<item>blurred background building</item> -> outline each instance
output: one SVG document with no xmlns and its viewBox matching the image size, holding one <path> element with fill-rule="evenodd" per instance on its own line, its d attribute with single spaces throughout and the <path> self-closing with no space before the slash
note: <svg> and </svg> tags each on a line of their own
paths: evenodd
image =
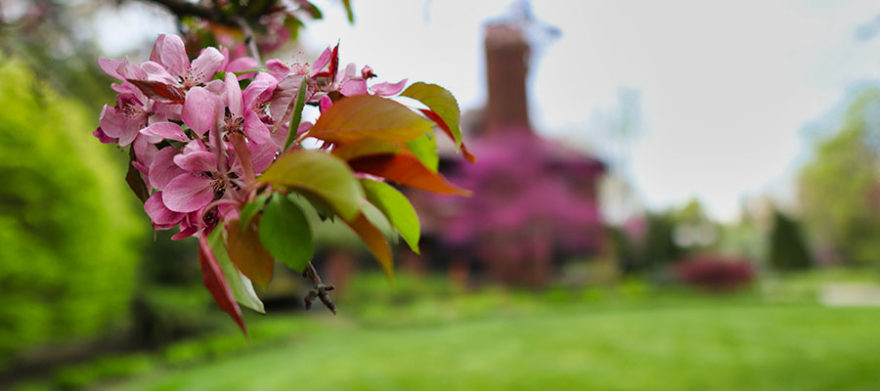
<svg viewBox="0 0 880 391">
<path fill-rule="evenodd" d="M 478 159 L 478 164 L 469 164 L 454 156 L 453 145 L 442 144 L 447 152 L 440 169 L 454 182 L 475 192 L 471 198 L 457 198 L 412 194 L 423 219 L 429 248 L 424 253 L 433 265 L 451 269 L 456 276 L 488 277 L 497 282 L 515 285 L 543 286 L 550 280 L 563 260 L 594 255 L 601 252 L 604 237 L 597 190 L 605 166 L 600 160 L 538 135 L 529 118 L 529 69 L 538 64 L 532 46 L 535 22 L 531 20 L 527 8 L 521 8 L 509 16 L 486 24 L 484 35 L 488 100 L 484 108 L 470 110 L 463 121 L 465 140 Z"/>
</svg>

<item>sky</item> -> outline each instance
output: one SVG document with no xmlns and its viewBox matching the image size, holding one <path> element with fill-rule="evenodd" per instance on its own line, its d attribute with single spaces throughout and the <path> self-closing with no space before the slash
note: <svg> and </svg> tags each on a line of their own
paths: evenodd
<svg viewBox="0 0 880 391">
<path fill-rule="evenodd" d="M 738 215 L 746 198 L 769 194 L 785 202 L 793 202 L 796 171 L 809 155 L 811 144 L 805 130 L 834 110 L 855 86 L 880 79 L 880 39 L 857 39 L 857 31 L 880 15 L 880 3 L 864 0 L 701 1 L 697 0 L 631 1 L 535 0 L 531 2 L 535 19 L 562 32 L 556 39 L 544 39 L 537 50 L 530 77 L 530 114 L 538 133 L 584 147 L 612 162 L 648 208 L 659 209 L 680 205 L 695 197 L 701 200 L 715 219 L 732 220 Z M 511 0 L 409 0 L 353 0 L 357 23 L 349 26 L 337 2 L 316 1 L 323 9 L 326 19 L 308 24 L 303 36 L 309 53 L 318 53 L 323 47 L 340 42 L 341 61 L 370 65 L 383 80 L 394 81 L 404 78 L 441 84 L 454 93 L 463 109 L 482 107 L 486 100 L 482 32 L 485 21 L 505 14 Z M 142 13 L 134 11 L 103 19 L 95 26 L 103 47 L 111 53 L 129 50 L 140 35 L 148 43 L 158 31 L 174 31 L 173 23 L 137 24 Z M 611 132 L 622 93 L 637 97 L 638 124 L 626 139 Z M 106 32 L 119 31 L 119 26 L 138 26 L 128 36 Z M 311 61 L 307 54 L 297 54 L 295 60 Z"/>
</svg>

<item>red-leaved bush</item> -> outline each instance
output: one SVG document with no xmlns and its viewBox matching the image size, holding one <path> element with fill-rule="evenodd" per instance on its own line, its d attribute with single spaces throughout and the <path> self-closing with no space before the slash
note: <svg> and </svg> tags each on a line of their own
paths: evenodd
<svg viewBox="0 0 880 391">
<path fill-rule="evenodd" d="M 750 262 L 744 259 L 737 259 L 714 255 L 701 255 L 687 258 L 677 263 L 673 271 L 677 279 L 682 282 L 712 292 L 728 292 L 747 285 L 754 280 L 754 271 Z"/>
</svg>

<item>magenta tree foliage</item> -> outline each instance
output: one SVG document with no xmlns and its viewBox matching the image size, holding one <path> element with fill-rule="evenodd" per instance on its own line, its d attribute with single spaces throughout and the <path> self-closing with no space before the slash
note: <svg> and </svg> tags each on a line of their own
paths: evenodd
<svg viewBox="0 0 880 391">
<path fill-rule="evenodd" d="M 418 252 L 419 220 L 410 202 L 391 183 L 443 194 L 468 194 L 436 173 L 437 154 L 434 129 L 439 129 L 461 147 L 458 106 L 453 96 L 440 86 L 424 83 L 378 82 L 371 67 L 339 66 L 339 45 L 325 49 L 314 62 L 260 61 L 260 46 L 267 42 L 279 43 L 278 35 L 296 15 L 280 1 L 246 2 L 216 1 L 209 4 L 157 0 L 179 14 L 198 17 L 205 24 L 196 37 L 222 28 L 222 33 L 213 33 L 216 43 L 240 33 L 244 40 L 236 46 L 202 47 L 192 59 L 181 36 L 159 35 L 146 62 L 100 58 L 99 67 L 118 81 L 111 86 L 117 93 L 115 105 L 105 105 L 94 135 L 103 143 L 115 144 L 129 150 L 130 166 L 126 181 L 142 202 L 156 230 L 177 228 L 173 239 L 197 237 L 203 281 L 219 306 L 246 332 L 240 305 L 264 313 L 263 306 L 252 284 L 265 288 L 271 282 L 275 259 L 310 279 L 315 285 L 305 299 L 307 308 L 317 298 L 335 313 L 335 307 L 327 293 L 333 287 L 322 282 L 311 263 L 314 249 L 308 215 L 343 221 L 359 236 L 391 279 L 393 272 L 391 248 L 375 219 L 385 219 L 414 251 Z M 305 1 L 297 1 L 299 11 L 320 12 Z M 304 121 L 303 112 L 309 105 L 317 114 L 314 120 Z"/>
<path fill-rule="evenodd" d="M 457 183 L 475 192 L 474 197 L 462 198 L 434 196 L 427 202 L 437 205 L 436 224 L 444 241 L 455 248 L 466 249 L 466 257 L 484 262 L 493 276 L 507 283 L 543 283 L 542 271 L 534 268 L 536 264 L 549 263 L 558 252 L 586 253 L 599 251 L 602 225 L 595 193 L 595 184 L 604 167 L 600 162 L 569 150 L 537 136 L 530 131 L 506 128 L 496 134 L 475 140 L 472 147 L 480 157 L 480 164 L 461 166 L 448 175 Z"/>
</svg>

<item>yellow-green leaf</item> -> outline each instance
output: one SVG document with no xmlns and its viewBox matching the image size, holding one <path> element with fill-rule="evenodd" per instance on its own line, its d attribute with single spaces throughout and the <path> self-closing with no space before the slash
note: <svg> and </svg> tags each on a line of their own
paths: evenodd
<svg viewBox="0 0 880 391">
<path fill-rule="evenodd" d="M 359 202 L 365 196 L 352 171 L 344 161 L 326 152 L 317 151 L 301 150 L 284 155 L 273 163 L 260 177 L 260 181 L 277 186 L 283 186 L 300 190 L 321 198 L 342 217 L 347 220 L 355 218 L 359 212 Z"/>
<path fill-rule="evenodd" d="M 415 253 L 419 253 L 420 223 L 415 210 L 406 197 L 396 189 L 387 183 L 376 181 L 363 179 L 361 182 L 368 200 L 382 212 L 408 245 Z"/>
<path fill-rule="evenodd" d="M 406 143 L 406 144 L 409 149 L 418 159 L 424 166 L 434 172 L 438 172 L 439 160 L 439 156 L 437 150 L 436 138 L 431 134 L 426 133 L 421 136 Z"/>
<path fill-rule="evenodd" d="M 452 135 L 457 147 L 461 147 L 462 137 L 460 126 L 460 110 L 457 102 L 453 95 L 446 89 L 437 85 L 420 82 L 412 84 L 399 95 L 415 99 L 423 103 L 432 111 L 437 114 L 448 127 Z"/>
<path fill-rule="evenodd" d="M 252 220 L 263 208 L 270 194 L 263 194 L 258 197 L 252 201 L 245 204 L 241 209 L 239 213 L 239 229 L 243 230 L 250 224 Z"/>
</svg>

